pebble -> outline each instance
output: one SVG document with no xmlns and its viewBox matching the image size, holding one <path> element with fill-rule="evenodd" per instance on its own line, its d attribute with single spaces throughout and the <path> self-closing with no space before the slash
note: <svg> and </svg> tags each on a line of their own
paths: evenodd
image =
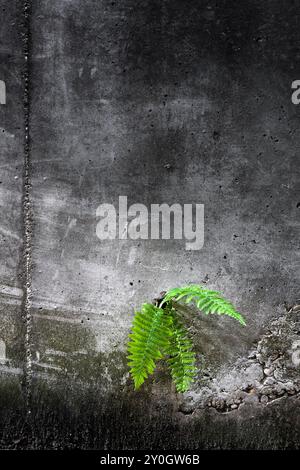
<svg viewBox="0 0 300 470">
<path fill-rule="evenodd" d="M 264 380 L 264 385 L 273 385 L 275 382 L 274 378 L 270 377 L 267 377 L 265 381 Z"/>
<path fill-rule="evenodd" d="M 262 354 L 257 354 L 256 357 L 259 363 L 262 364 L 263 364 L 264 360 L 263 362 L 263 358 Z"/>
<path fill-rule="evenodd" d="M 262 404 L 264 404 L 268 403 L 268 397 L 266 395 L 262 395 L 260 400 Z"/>
</svg>

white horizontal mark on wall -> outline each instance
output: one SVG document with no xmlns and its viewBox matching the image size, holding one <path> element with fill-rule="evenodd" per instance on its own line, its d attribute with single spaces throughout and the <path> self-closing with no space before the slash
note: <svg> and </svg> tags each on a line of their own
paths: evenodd
<svg viewBox="0 0 300 470">
<path fill-rule="evenodd" d="M 5 285 L 0 284 L 0 294 L 16 297 L 22 298 L 23 294 L 23 293 L 22 289 Z"/>
<path fill-rule="evenodd" d="M 4 341 L 0 339 L 0 363 L 5 363 L 6 361 L 6 345 Z"/>
<path fill-rule="evenodd" d="M 4 81 L 2 80 L 0 80 L 0 104 L 5 105 L 6 103 L 6 86 Z"/>
</svg>

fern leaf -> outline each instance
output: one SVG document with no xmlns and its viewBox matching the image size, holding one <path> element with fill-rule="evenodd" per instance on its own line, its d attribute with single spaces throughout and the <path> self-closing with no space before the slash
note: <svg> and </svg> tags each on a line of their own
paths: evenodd
<svg viewBox="0 0 300 470">
<path fill-rule="evenodd" d="M 132 332 L 129 336 L 130 340 L 128 344 L 129 359 L 130 373 L 134 381 L 135 389 L 138 389 L 149 375 L 152 374 L 155 368 L 155 361 L 162 358 L 162 350 L 167 346 L 170 334 L 167 322 L 165 316 L 165 311 L 151 304 L 144 304 L 140 312 L 136 312 L 133 322 Z"/>
<path fill-rule="evenodd" d="M 185 300 L 186 303 L 194 302 L 199 310 L 203 311 L 204 314 L 216 313 L 220 315 L 226 315 L 235 319 L 243 325 L 247 325 L 243 317 L 235 308 L 232 303 L 222 297 L 219 292 L 207 289 L 199 285 L 190 285 L 180 288 L 175 288 L 168 291 L 165 296 L 162 303 L 168 302 L 172 300 L 176 301 Z"/>
<path fill-rule="evenodd" d="M 189 339 L 186 331 L 182 325 L 174 315 L 171 328 L 172 333 L 168 347 L 165 349 L 165 353 L 170 356 L 167 362 L 170 369 L 172 378 L 178 392 L 186 392 L 189 388 L 194 379 L 197 370 L 195 366 L 195 354 L 192 350 L 192 343 Z"/>
</svg>

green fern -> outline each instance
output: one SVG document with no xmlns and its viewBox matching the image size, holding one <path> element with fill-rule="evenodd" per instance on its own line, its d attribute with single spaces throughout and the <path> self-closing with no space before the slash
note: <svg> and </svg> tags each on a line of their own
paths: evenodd
<svg viewBox="0 0 300 470">
<path fill-rule="evenodd" d="M 193 345 L 191 341 L 188 337 L 188 333 L 178 319 L 175 314 L 172 319 L 171 327 L 172 333 L 168 346 L 165 351 L 165 352 L 169 357 L 167 361 L 170 369 L 172 378 L 178 392 L 184 392 L 188 390 L 195 377 L 197 370 L 195 366 L 195 353 L 192 351 Z"/>
<path fill-rule="evenodd" d="M 195 355 L 192 342 L 189 338 L 188 334 L 179 317 L 179 313 L 176 309 L 176 303 L 183 299 L 187 303 L 193 303 L 206 314 L 215 313 L 222 315 L 227 315 L 235 319 L 243 325 L 247 324 L 243 317 L 230 302 L 222 297 L 219 292 L 209 290 L 199 285 L 191 285 L 180 288 L 171 289 L 164 296 L 159 305 L 143 304 L 141 311 L 135 313 L 132 329 L 128 345 L 130 373 L 136 390 L 142 385 L 147 377 L 153 373 L 157 361 L 166 357 L 177 392 L 184 392 L 188 390 L 197 372 L 195 365 Z"/>
<path fill-rule="evenodd" d="M 162 358 L 162 350 L 167 347 L 170 333 L 168 329 L 164 310 L 151 304 L 144 304 L 140 312 L 136 312 L 133 322 L 132 332 L 129 336 L 130 340 L 128 344 L 129 360 L 130 372 L 134 380 L 135 389 L 139 388 L 147 377 L 152 374 L 155 368 L 155 361 Z"/>
<path fill-rule="evenodd" d="M 239 321 L 243 325 L 247 325 L 243 317 L 234 307 L 232 303 L 222 297 L 219 292 L 210 290 L 198 285 L 190 285 L 184 287 L 171 289 L 166 294 L 163 300 L 163 303 L 173 300 L 177 302 L 183 299 L 187 304 L 192 302 L 196 304 L 197 308 L 206 314 L 215 313 L 229 316 Z"/>
</svg>

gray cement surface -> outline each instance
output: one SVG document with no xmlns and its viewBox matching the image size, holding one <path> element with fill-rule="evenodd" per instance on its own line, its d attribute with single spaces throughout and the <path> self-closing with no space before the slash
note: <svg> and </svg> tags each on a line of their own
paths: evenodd
<svg viewBox="0 0 300 470">
<path fill-rule="evenodd" d="M 299 108 L 291 102 L 291 82 L 299 78 L 300 7 L 292 0 L 213 1 L 101 0 L 0 0 L 0 79 L 6 83 L 6 104 L 0 104 L 0 251 L 1 255 L 0 276 L 0 444 L 2 448 L 165 448 L 299 448 L 299 419 L 300 367 L 295 359 L 300 331 L 298 282 L 299 276 L 297 217 L 299 213 Z M 134 309 L 166 289 L 190 283 L 205 283 L 208 288 L 219 290 L 236 304 L 247 320 L 246 329 L 226 318 L 200 317 L 190 324 L 201 372 L 190 392 L 177 396 L 163 366 L 140 392 L 133 392 L 126 364 L 126 344 Z M 98 240 L 96 210 L 100 203 L 117 204 L 120 195 L 126 195 L 129 203 L 205 204 L 205 243 L 200 251 L 186 251 L 184 240 Z"/>
</svg>

